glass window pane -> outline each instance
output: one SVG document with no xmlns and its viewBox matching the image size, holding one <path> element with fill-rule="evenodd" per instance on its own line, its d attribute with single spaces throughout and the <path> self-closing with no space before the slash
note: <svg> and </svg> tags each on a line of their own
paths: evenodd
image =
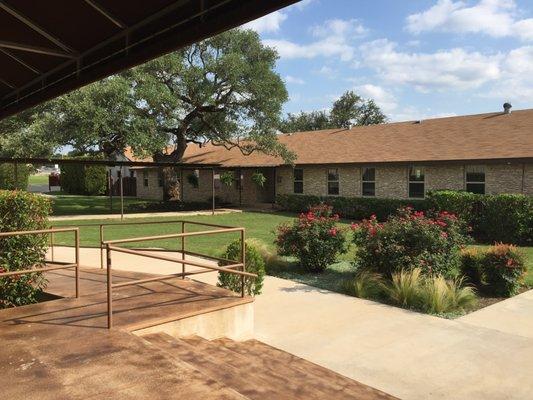
<svg viewBox="0 0 533 400">
<path fill-rule="evenodd" d="M 294 184 L 294 193 L 297 194 L 302 194 L 303 192 L 303 182 L 301 181 L 295 181 Z"/>
<path fill-rule="evenodd" d="M 297 181 L 302 181 L 303 179 L 303 169 L 294 169 L 294 180 Z"/>
<path fill-rule="evenodd" d="M 328 195 L 338 195 L 339 193 L 339 182 L 337 181 L 333 181 L 335 182 L 328 182 Z"/>
<path fill-rule="evenodd" d="M 338 181 L 339 178 L 338 171 L 337 169 L 329 169 L 328 172 L 328 181 Z"/>
<path fill-rule="evenodd" d="M 477 194 L 485 194 L 485 184 L 483 183 L 467 183 L 466 186 L 466 190 L 469 192 Z"/>
<path fill-rule="evenodd" d="M 375 196 L 375 183 L 373 182 L 363 182 L 362 188 L 362 192 L 363 196 Z"/>
<path fill-rule="evenodd" d="M 416 181 L 423 182 L 424 180 L 424 171 L 423 167 L 419 167 L 415 166 L 409 168 L 409 181 Z"/>
<path fill-rule="evenodd" d="M 362 180 L 365 181 L 375 181 L 375 168 L 363 168 Z"/>
<path fill-rule="evenodd" d="M 422 182 L 414 182 L 416 183 L 411 182 L 410 184 L 409 182 L 409 197 L 412 198 L 424 198 L 424 183 Z"/>
</svg>

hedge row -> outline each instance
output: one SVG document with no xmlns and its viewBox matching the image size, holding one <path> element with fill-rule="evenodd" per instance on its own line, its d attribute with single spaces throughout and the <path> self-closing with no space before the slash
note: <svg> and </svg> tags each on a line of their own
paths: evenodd
<svg viewBox="0 0 533 400">
<path fill-rule="evenodd" d="M 423 211 L 427 209 L 427 202 L 423 200 L 407 200 L 384 198 L 364 198 L 332 197 L 327 197 L 307 195 L 278 195 L 276 199 L 277 204 L 283 209 L 289 211 L 298 213 L 307 211 L 309 207 L 324 203 L 333 207 L 333 213 L 339 214 L 343 218 L 348 218 L 357 220 L 361 220 L 369 217 L 374 214 L 378 220 L 383 221 L 396 212 L 398 208 L 410 206 L 417 210 Z"/>
<path fill-rule="evenodd" d="M 457 191 L 437 191 L 429 194 L 427 200 L 428 208 L 453 212 L 467 222 L 472 227 L 472 233 L 478 240 L 491 243 L 498 242 L 525 245 L 533 245 L 533 197 L 519 194 L 478 195 L 470 193 Z"/>
<path fill-rule="evenodd" d="M 61 166 L 61 184 L 62 190 L 70 194 L 89 195 L 100 195 L 105 194 L 107 186 L 107 171 L 105 166 L 97 165 L 65 164 Z"/>
<path fill-rule="evenodd" d="M 47 219 L 51 208 L 50 201 L 47 197 L 22 191 L 8 191 L 0 190 L 0 231 L 5 232 L 46 229 L 48 225 Z M 43 265 L 47 248 L 47 235 L 22 235 L 0 239 L 0 271 L 10 271 L 21 270 Z M 36 302 L 39 294 L 46 283 L 41 273 L 35 273 L 20 276 L 0 278 L 0 308 L 22 305 Z"/>
<path fill-rule="evenodd" d="M 333 211 L 342 217 L 357 220 L 368 218 L 373 214 L 382 221 L 394 214 L 398 208 L 410 206 L 419 211 L 433 210 L 440 211 L 448 211 L 456 214 L 471 226 L 473 235 L 478 240 L 490 243 L 499 242 L 526 245 L 533 245 L 533 197 L 518 194 L 478 195 L 466 192 L 445 190 L 432 192 L 423 200 L 412 200 L 381 198 L 362 198 L 326 197 L 303 195 L 277 195 L 277 204 L 283 209 L 294 212 L 304 212 L 310 207 L 321 203 L 325 203 L 333 207 Z"/>
<path fill-rule="evenodd" d="M 16 174 L 15 171 L 15 166 L 10 163 L 5 164 L 0 164 L 0 189 L 13 190 L 17 189 L 22 190 L 26 190 L 28 186 L 29 182 L 29 178 L 31 171 L 31 167 L 27 165 L 23 164 L 18 164 Z"/>
</svg>

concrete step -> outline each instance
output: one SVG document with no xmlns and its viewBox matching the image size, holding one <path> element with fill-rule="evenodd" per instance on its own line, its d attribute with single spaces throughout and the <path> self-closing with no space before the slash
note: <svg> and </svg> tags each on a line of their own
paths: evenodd
<svg viewBox="0 0 533 400">
<path fill-rule="evenodd" d="M 344 399 L 349 398 L 365 400 L 384 399 L 395 399 L 392 396 L 346 377 L 306 360 L 256 340 L 251 340 L 239 342 L 224 338 L 212 342 L 243 356 L 253 363 L 253 368 L 272 371 L 285 376 L 293 381 L 300 382 L 307 382 L 315 392 L 325 393 L 329 399 Z"/>
<path fill-rule="evenodd" d="M 237 368 L 224 362 L 224 360 L 210 354 L 201 349 L 195 347 L 181 339 L 178 339 L 163 333 L 155 333 L 142 336 L 143 338 L 180 360 L 187 363 L 215 380 L 232 389 L 251 400 L 261 400 L 274 399 L 287 400 L 294 399 L 294 397 L 286 394 L 281 390 L 271 387 L 266 380 L 256 371 L 249 371 Z"/>
<path fill-rule="evenodd" d="M 321 399 L 351 399 L 370 400 L 393 399 L 393 397 L 307 361 L 255 340 L 237 342 L 227 339 L 211 341 L 198 337 L 192 337 L 177 339 L 162 333 L 142 336 L 147 340 L 183 361 L 184 361 L 218 381 L 250 399 L 304 399 L 308 400 Z"/>
</svg>

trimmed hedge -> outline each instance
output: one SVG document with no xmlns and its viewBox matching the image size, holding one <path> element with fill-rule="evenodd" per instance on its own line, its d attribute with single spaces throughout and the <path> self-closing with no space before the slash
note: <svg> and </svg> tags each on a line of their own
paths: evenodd
<svg viewBox="0 0 533 400">
<path fill-rule="evenodd" d="M 6 191 L 0 190 L 0 231 L 5 232 L 46 229 L 48 225 L 47 218 L 51 209 L 50 201 L 46 197 L 21 191 Z M 47 235 L 27 235 L 19 236 L 0 238 L 0 271 L 15 271 L 43 265 L 47 248 Z M 23 305 L 36 302 L 38 297 L 46 283 L 41 273 L 35 273 L 19 276 L 0 278 L 0 308 Z"/>
<path fill-rule="evenodd" d="M 89 195 L 100 195 L 105 194 L 107 186 L 107 171 L 105 166 L 96 165 L 66 164 L 61 166 L 61 184 L 62 190 L 70 194 Z"/>
<path fill-rule="evenodd" d="M 418 211 L 432 210 L 453 212 L 470 226 L 472 235 L 479 241 L 490 243 L 500 242 L 521 245 L 533 245 L 533 197 L 519 194 L 479 195 L 461 191 L 444 190 L 440 191 L 429 192 L 425 200 L 413 200 L 382 198 L 368 198 L 326 197 L 306 195 L 278 195 L 276 201 L 281 208 L 288 211 L 300 213 L 305 212 L 311 207 L 323 203 L 333 207 L 333 212 L 338 214 L 343 218 L 349 218 L 357 220 L 367 219 L 374 214 L 379 221 L 385 221 L 390 215 L 394 215 L 398 209 L 409 205 Z"/>
<path fill-rule="evenodd" d="M 460 191 L 448 191 L 429 192 L 427 199 L 428 207 L 440 211 L 448 211 L 456 214 L 471 226 L 472 233 L 478 240 L 491 243 L 498 242 L 526 245 L 531 245 L 533 241 L 533 197 L 519 194 L 477 195 Z"/>
<path fill-rule="evenodd" d="M 0 189 L 11 190 L 26 190 L 28 186 L 29 182 L 29 177 L 31 173 L 31 167 L 25 164 L 17 164 L 17 174 L 15 174 L 15 166 L 9 162 L 5 164 L 0 164 Z M 16 181 L 15 176 L 17 175 L 18 179 Z"/>
<path fill-rule="evenodd" d="M 333 207 L 333 213 L 337 214 L 343 218 L 351 218 L 357 220 L 361 220 L 369 218 L 374 214 L 379 221 L 385 221 L 390 216 L 396 213 L 398 209 L 408 206 L 418 211 L 424 211 L 428 208 L 426 200 L 409 200 L 385 198 L 372 198 L 326 197 L 306 195 L 278 195 L 276 199 L 277 204 L 285 210 L 299 213 L 308 211 L 310 207 L 323 203 Z"/>
</svg>

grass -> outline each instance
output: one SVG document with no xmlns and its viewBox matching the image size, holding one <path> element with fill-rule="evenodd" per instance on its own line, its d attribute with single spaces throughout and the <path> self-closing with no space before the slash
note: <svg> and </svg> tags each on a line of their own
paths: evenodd
<svg viewBox="0 0 533 400">
<path fill-rule="evenodd" d="M 113 197 L 113 206 L 111 210 L 110 205 L 110 200 L 108 196 L 90 196 L 76 195 L 54 194 L 53 198 L 52 213 L 54 216 L 75 215 L 107 214 L 120 213 L 121 207 L 120 199 L 117 197 Z M 125 212 L 132 212 L 132 206 L 150 203 L 150 201 L 129 197 L 124 197 L 124 208 Z"/>
<path fill-rule="evenodd" d="M 34 175 L 30 175 L 29 178 L 29 184 L 32 185 L 48 185 L 49 179 L 47 174 L 38 174 Z"/>
<path fill-rule="evenodd" d="M 291 221 L 296 215 L 288 213 L 245 212 L 224 214 L 212 216 L 186 216 L 187 220 L 212 223 L 224 225 L 245 227 L 247 237 L 257 239 L 263 243 L 269 251 L 274 251 L 275 227 L 281 223 Z M 351 262 L 354 258 L 355 248 L 351 246 L 349 252 L 339 257 L 339 262 L 332 265 L 324 272 L 320 274 L 308 273 L 296 264 L 294 260 L 286 259 L 287 262 L 266 273 L 295 281 L 320 288 L 340 292 L 346 291 L 341 287 L 344 280 L 353 278 L 355 270 Z M 162 225 L 142 225 L 138 226 L 122 225 L 107 227 L 105 231 L 105 239 L 116 239 L 140 236 L 147 236 L 167 234 L 180 232 L 181 224 L 164 224 Z M 220 255 L 228 244 L 237 237 L 237 232 L 202 237 L 191 237 L 187 239 L 187 248 L 192 251 L 213 255 Z M 52 222 L 52 226 L 80 226 L 81 238 L 81 245 L 85 247 L 99 247 L 99 226 L 84 226 L 82 225 L 121 221 L 118 219 L 86 220 L 80 220 Z M 157 241 L 131 244 L 132 247 L 158 247 L 177 250 L 180 242 L 177 238 Z M 522 247 L 521 250 L 525 253 L 528 270 L 526 278 L 526 285 L 533 288 L 533 247 Z M 72 235 L 64 234 L 56 234 L 56 244 L 72 245 Z M 138 218 L 125 220 L 126 222 L 139 221 L 167 221 L 180 218 L 174 217 L 159 217 L 155 218 Z M 189 226 L 190 231 L 206 229 L 202 227 Z M 349 221 L 343 221 L 341 225 L 348 226 Z M 489 247 L 482 244 L 475 247 Z M 74 198 L 70 202 L 77 202 Z"/>
</svg>

